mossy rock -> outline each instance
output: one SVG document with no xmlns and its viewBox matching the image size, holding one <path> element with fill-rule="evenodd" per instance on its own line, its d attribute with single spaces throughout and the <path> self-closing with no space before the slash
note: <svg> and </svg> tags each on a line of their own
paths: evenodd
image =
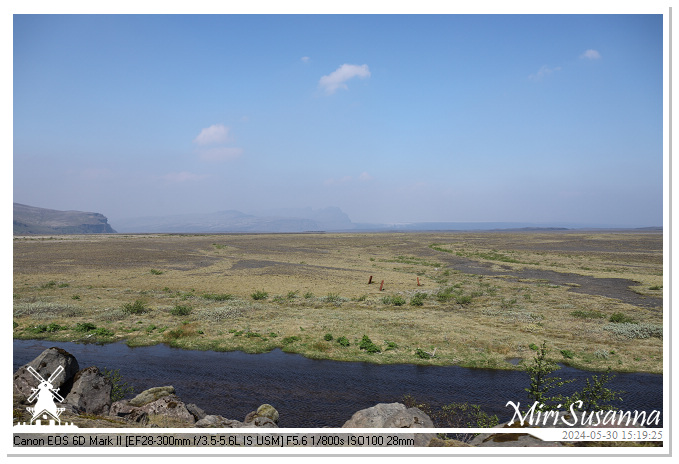
<svg viewBox="0 0 679 464">
<path fill-rule="evenodd" d="M 175 393 L 175 390 L 173 386 L 166 386 L 162 387 L 154 387 L 144 391 L 128 402 L 132 406 L 139 407 L 154 401 L 165 396 L 170 395 Z"/>
</svg>

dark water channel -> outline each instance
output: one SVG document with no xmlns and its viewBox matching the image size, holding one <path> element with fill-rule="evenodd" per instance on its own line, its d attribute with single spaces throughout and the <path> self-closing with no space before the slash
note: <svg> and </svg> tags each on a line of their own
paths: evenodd
<svg viewBox="0 0 679 464">
<path fill-rule="evenodd" d="M 404 395 L 411 394 L 418 400 L 440 405 L 456 402 L 467 402 L 481 405 L 485 411 L 497 415 L 501 422 L 511 419 L 514 410 L 505 406 L 508 401 L 528 403 L 524 388 L 528 386 L 528 375 L 524 372 L 483 369 L 471 369 L 452 366 L 379 365 L 366 363 L 314 360 L 276 350 L 263 354 L 180 350 L 161 345 L 133 348 L 121 343 L 102 345 L 34 340 L 14 340 L 14 370 L 32 360 L 48 347 L 57 346 L 75 355 L 81 369 L 93 365 L 119 370 L 123 378 L 138 393 L 151 387 L 173 385 L 179 397 L 186 403 L 195 403 L 208 413 L 242 421 L 247 413 L 256 409 L 260 404 L 269 403 L 280 412 L 280 427 L 339 427 L 357 411 L 384 402 L 401 402 Z M 615 390 L 625 390 L 624 402 L 618 406 L 624 410 L 662 411 L 663 389 L 663 376 L 654 374 L 623 374 L 616 375 L 609 387 Z M 580 389 L 592 373 L 564 367 L 555 374 L 564 379 L 575 378 L 572 389 Z"/>
</svg>

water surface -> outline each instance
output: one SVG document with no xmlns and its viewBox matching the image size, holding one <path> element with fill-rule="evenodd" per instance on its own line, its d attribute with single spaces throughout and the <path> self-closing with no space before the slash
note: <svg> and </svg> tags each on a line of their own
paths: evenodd
<svg viewBox="0 0 679 464">
<path fill-rule="evenodd" d="M 94 365 L 100 368 L 118 369 L 124 380 L 134 387 L 136 393 L 152 387 L 173 385 L 178 396 L 186 403 L 195 403 L 208 414 L 215 414 L 242 421 L 246 415 L 264 403 L 270 403 L 280 412 L 280 427 L 341 427 L 356 411 L 385 402 L 402 402 L 404 394 L 411 394 L 419 401 L 440 405 L 456 402 L 467 402 L 480 405 L 487 412 L 498 415 L 501 422 L 512 418 L 513 408 L 504 407 L 508 401 L 528 403 L 525 391 L 530 377 L 524 372 L 487 369 L 473 369 L 451 366 L 382 365 L 357 362 L 343 362 L 311 359 L 277 350 L 261 354 L 235 352 L 193 351 L 171 348 L 165 345 L 131 348 L 123 343 L 102 345 L 34 340 L 14 340 L 14 370 L 32 360 L 48 347 L 57 346 L 75 355 L 81 369 Z M 625 390 L 624 402 L 618 406 L 624 410 L 662 410 L 663 375 L 638 373 L 620 373 L 608 386 L 614 390 Z M 564 379 L 577 379 L 566 392 L 581 389 L 592 373 L 564 367 L 554 374 Z"/>
</svg>

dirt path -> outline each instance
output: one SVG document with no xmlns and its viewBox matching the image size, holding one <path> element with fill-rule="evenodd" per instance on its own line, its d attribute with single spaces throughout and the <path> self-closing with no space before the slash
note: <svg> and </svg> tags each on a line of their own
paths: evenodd
<svg viewBox="0 0 679 464">
<path fill-rule="evenodd" d="M 639 283 L 628 279 L 612 278 L 598 278 L 572 273 L 564 273 L 547 270 L 530 269 L 514 270 L 510 266 L 502 265 L 503 271 L 492 270 L 493 264 L 473 260 L 446 253 L 431 251 L 425 252 L 423 249 L 422 253 L 426 253 L 454 269 L 465 273 L 472 274 L 493 276 L 502 275 L 511 275 L 514 282 L 520 279 L 540 279 L 556 285 L 570 285 L 569 291 L 591 295 L 597 295 L 617 299 L 625 303 L 637 306 L 662 309 L 663 302 L 662 298 L 648 297 L 640 295 L 629 289 L 630 286 L 638 285 Z"/>
</svg>

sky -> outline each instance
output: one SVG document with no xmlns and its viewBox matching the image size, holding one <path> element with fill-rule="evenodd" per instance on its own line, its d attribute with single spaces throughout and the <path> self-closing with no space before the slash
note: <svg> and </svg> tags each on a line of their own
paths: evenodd
<svg viewBox="0 0 679 464">
<path fill-rule="evenodd" d="M 339 207 L 356 223 L 459 222 L 493 222 L 568 223 L 639 227 L 663 225 L 663 15 L 453 15 L 15 15 L 13 19 L 13 201 L 43 208 L 102 212 L 114 228 L 116 219 L 236 210 L 251 214 L 280 208 Z"/>
</svg>

